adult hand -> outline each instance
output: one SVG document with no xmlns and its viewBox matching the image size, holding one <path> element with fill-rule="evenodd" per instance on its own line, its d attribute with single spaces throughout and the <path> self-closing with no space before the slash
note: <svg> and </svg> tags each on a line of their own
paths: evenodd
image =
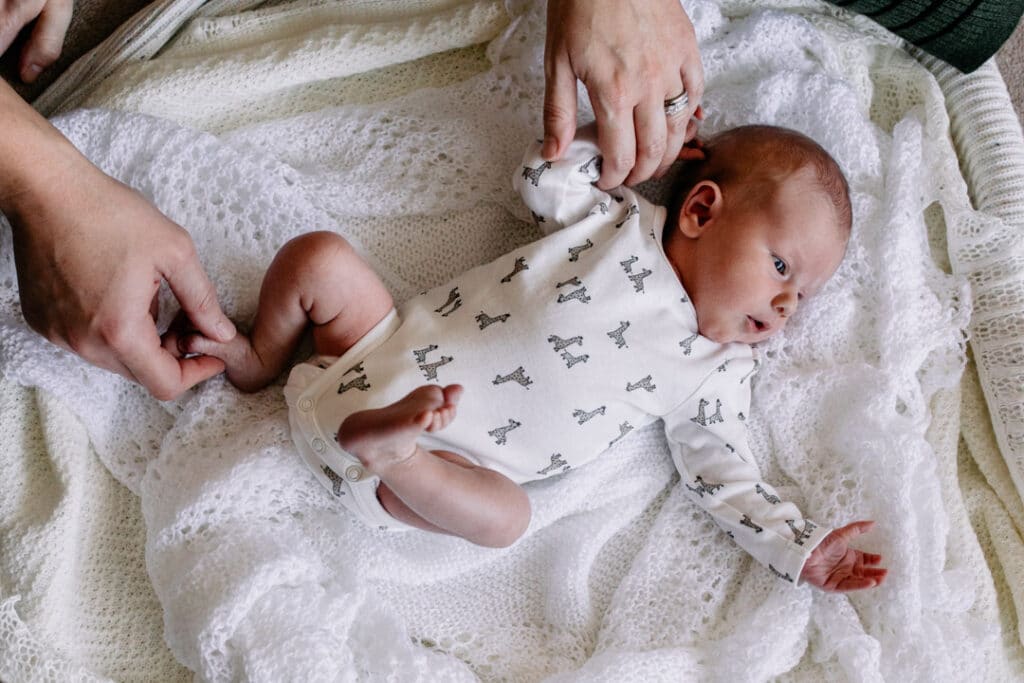
<svg viewBox="0 0 1024 683">
<path fill-rule="evenodd" d="M 882 560 L 880 555 L 862 552 L 849 546 L 850 541 L 871 528 L 874 523 L 870 521 L 858 521 L 832 531 L 815 549 L 805 563 L 800 576 L 803 580 L 828 592 L 842 592 L 874 587 L 882 583 L 887 573 L 887 569 L 877 566 Z"/>
<path fill-rule="evenodd" d="M 0 174 L 0 208 L 11 224 L 22 311 L 28 324 L 50 341 L 77 354 L 89 362 L 138 382 L 159 399 L 170 399 L 224 369 L 221 361 L 212 357 L 177 358 L 163 349 L 155 324 L 155 298 L 162 280 L 166 281 L 195 327 L 207 336 L 228 342 L 236 331 L 219 307 L 214 287 L 203 270 L 189 235 L 133 190 L 101 172 L 0 80 Z"/>
<path fill-rule="evenodd" d="M 695 130 L 690 118 L 697 116 L 704 89 L 703 73 L 694 28 L 678 0 L 549 0 L 545 57 L 546 90 L 544 108 L 545 139 L 542 154 L 548 161 L 559 158 L 572 140 L 576 126 L 576 79 L 582 80 L 588 91 L 598 127 L 598 145 L 604 157 L 599 187 L 606 190 L 621 184 L 634 184 L 663 173 L 676 158 L 683 143 L 693 137 Z M 670 118 L 665 115 L 664 103 L 686 90 L 689 102 L 687 109 Z"/>
<path fill-rule="evenodd" d="M 4 53 L 15 39 L 23 27 L 35 19 L 36 23 L 22 51 L 19 68 L 19 73 L 22 80 L 27 83 L 33 82 L 42 70 L 54 63 L 61 54 L 65 36 L 71 21 L 73 8 L 73 0 L 0 0 L 0 54 Z"/>
</svg>

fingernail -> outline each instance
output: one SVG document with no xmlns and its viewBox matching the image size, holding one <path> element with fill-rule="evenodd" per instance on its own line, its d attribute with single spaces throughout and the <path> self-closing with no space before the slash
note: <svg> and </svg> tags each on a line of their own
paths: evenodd
<svg viewBox="0 0 1024 683">
<path fill-rule="evenodd" d="M 42 67 L 33 63 L 26 66 L 21 77 L 23 81 L 32 81 L 42 72 Z"/>
<path fill-rule="evenodd" d="M 557 142 L 554 136 L 545 136 L 542 148 L 542 157 L 548 160 L 552 159 L 555 155 L 557 148 Z"/>
<path fill-rule="evenodd" d="M 222 342 L 230 341 L 235 335 L 236 329 L 230 321 L 223 319 L 217 325 L 218 336 Z"/>
</svg>

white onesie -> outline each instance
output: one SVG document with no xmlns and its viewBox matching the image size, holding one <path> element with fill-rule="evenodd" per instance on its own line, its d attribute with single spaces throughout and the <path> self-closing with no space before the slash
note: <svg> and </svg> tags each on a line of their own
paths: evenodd
<svg viewBox="0 0 1024 683">
<path fill-rule="evenodd" d="M 513 180 L 546 236 L 404 303 L 339 359 L 294 367 L 286 390 L 295 442 L 317 477 L 367 522 L 386 528 L 404 527 L 381 507 L 375 496 L 378 480 L 335 443 L 338 426 L 351 412 L 390 404 L 424 383 L 461 384 L 466 388 L 455 420 L 444 431 L 422 437 L 421 446 L 450 450 L 521 483 L 559 474 L 590 461 L 631 432 L 661 418 L 682 483 L 728 534 L 779 577 L 795 583 L 810 552 L 830 530 L 804 519 L 795 505 L 781 500 L 761 476 L 747 445 L 744 423 L 750 400 L 750 379 L 758 367 L 751 347 L 743 343 L 717 344 L 698 334 L 695 311 L 661 245 L 666 212 L 624 187 L 609 193 L 595 187 L 601 159 L 593 142 L 577 139 L 560 162 L 543 162 L 536 144 L 529 149 Z"/>
</svg>

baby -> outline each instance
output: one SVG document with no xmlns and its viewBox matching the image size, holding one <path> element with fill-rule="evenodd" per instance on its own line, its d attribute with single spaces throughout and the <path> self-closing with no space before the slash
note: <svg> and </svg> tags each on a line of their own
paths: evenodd
<svg viewBox="0 0 1024 683">
<path fill-rule="evenodd" d="M 224 360 L 229 381 L 245 391 L 263 388 L 278 376 L 310 326 L 317 356 L 293 368 L 285 390 L 295 445 L 320 481 L 363 521 L 384 528 L 416 528 L 457 535 L 484 546 L 507 546 L 521 536 L 530 521 L 529 501 L 520 484 L 581 467 L 637 428 L 661 418 L 682 484 L 732 538 L 781 579 L 795 584 L 800 578 L 829 591 L 877 586 L 886 576 L 880 556 L 853 550 L 847 543 L 873 524 L 859 521 L 835 531 L 806 519 L 762 480 L 747 443 L 744 424 L 757 360 L 750 345 L 779 332 L 801 303 L 824 285 L 842 260 L 852 225 L 847 183 L 835 161 L 815 142 L 791 130 L 749 125 L 722 133 L 701 146 L 687 149 L 688 163 L 671 209 L 653 205 L 625 187 L 606 193 L 595 186 L 601 163 L 591 130 L 582 130 L 563 160 L 543 161 L 539 142 L 530 149 L 513 179 L 545 237 L 408 301 L 397 310 L 384 284 L 341 236 L 319 231 L 294 238 L 280 250 L 266 273 L 251 334 L 223 344 L 198 335 L 167 334 L 164 345 L 175 352 L 208 354 Z"/>
</svg>

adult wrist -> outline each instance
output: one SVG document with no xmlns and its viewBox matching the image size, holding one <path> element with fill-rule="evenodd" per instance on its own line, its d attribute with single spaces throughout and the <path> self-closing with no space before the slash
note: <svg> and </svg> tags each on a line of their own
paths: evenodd
<svg viewBox="0 0 1024 683">
<path fill-rule="evenodd" d="M 0 142 L 0 211 L 11 219 L 25 214 L 44 201 L 52 200 L 54 193 L 61 191 L 60 176 L 67 177 L 66 168 L 83 158 L 70 142 L 44 118 L 16 94 L 8 84 L 0 78 Z"/>
</svg>

